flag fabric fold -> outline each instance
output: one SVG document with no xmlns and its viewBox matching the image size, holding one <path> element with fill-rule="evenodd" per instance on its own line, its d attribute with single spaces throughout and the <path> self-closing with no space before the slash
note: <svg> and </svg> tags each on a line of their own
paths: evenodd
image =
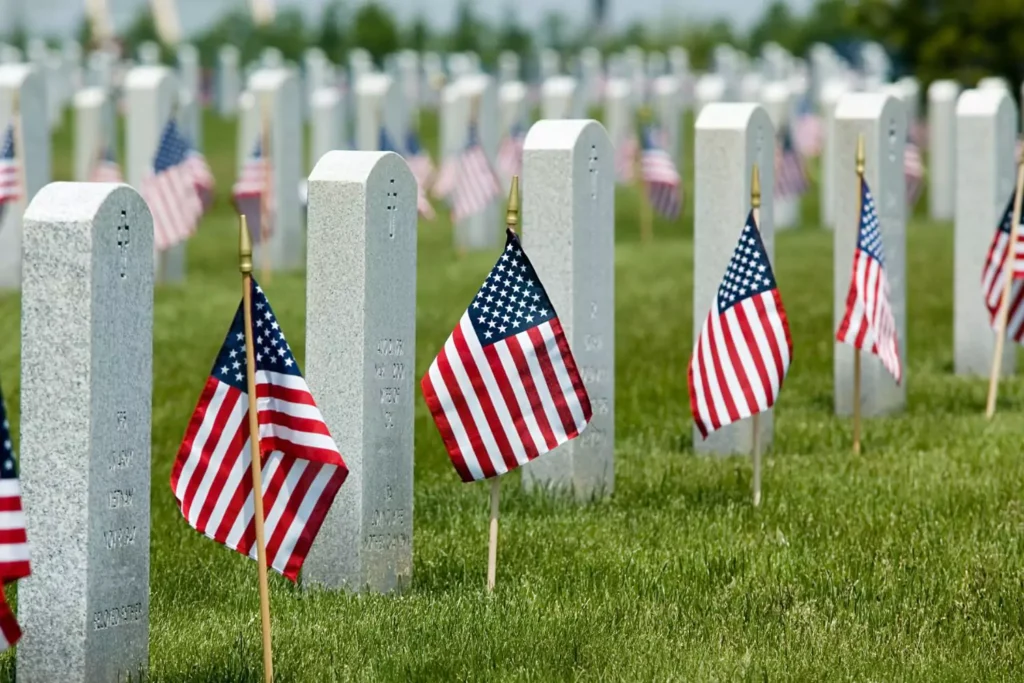
<svg viewBox="0 0 1024 683">
<path fill-rule="evenodd" d="M 97 156 L 96 161 L 91 171 L 89 180 L 93 182 L 119 183 L 123 182 L 123 177 L 120 166 L 117 162 L 112 146 L 106 144 Z"/>
<path fill-rule="evenodd" d="M 480 142 L 476 126 L 471 124 L 466 146 L 457 157 L 449 195 L 453 222 L 459 222 L 484 211 L 497 198 L 502 194 L 502 188 L 498 178 Z"/>
<path fill-rule="evenodd" d="M 845 313 L 836 333 L 836 340 L 876 355 L 897 382 L 901 382 L 902 372 L 899 354 L 896 324 L 889 299 L 890 289 L 884 266 L 884 254 L 879 220 L 873 198 L 866 180 L 861 181 L 861 204 L 857 245 L 854 254 L 850 287 L 848 293 Z"/>
<path fill-rule="evenodd" d="M 1010 240 L 1015 192 L 1011 196 L 997 228 L 988 252 L 982 276 L 982 286 L 985 305 L 989 313 L 992 328 L 997 331 L 1000 323 L 999 314 L 1004 290 L 1007 249 Z M 1024 229 L 1018 225 L 1011 265 L 1011 279 L 1006 329 L 1005 334 L 1016 343 L 1024 343 Z"/>
<path fill-rule="evenodd" d="M 792 138 L 788 130 L 784 129 L 777 142 L 775 156 L 775 185 L 774 194 L 776 198 L 785 199 L 799 197 L 809 189 L 809 183 L 804 162 L 801 156 L 794 147 Z"/>
<path fill-rule="evenodd" d="M 190 145 L 180 132 L 176 123 L 172 120 L 166 124 L 155 156 L 151 173 L 142 181 L 141 194 L 149 206 L 154 220 L 154 240 L 157 250 L 162 251 L 186 240 L 193 234 L 204 211 L 203 199 L 198 189 L 194 163 L 189 158 Z"/>
<path fill-rule="evenodd" d="M 383 125 L 380 130 L 379 141 L 379 150 L 384 151 L 390 151 L 403 156 L 417 184 L 417 206 L 419 214 L 427 220 L 433 220 L 437 215 L 427 197 L 426 190 L 430 178 L 433 173 L 433 163 L 430 158 L 422 149 L 414 132 L 410 131 L 406 141 L 406 149 L 401 149 L 395 143 Z"/>
<path fill-rule="evenodd" d="M 907 206 L 913 208 L 919 200 L 924 188 L 925 169 L 921 154 L 921 147 L 913 139 L 908 137 L 905 147 L 904 156 L 904 170 Z"/>
<path fill-rule="evenodd" d="M 232 189 L 233 200 L 238 213 L 245 216 L 247 225 L 254 243 L 262 243 L 272 235 L 273 221 L 271 215 L 263 216 L 264 201 L 266 201 L 268 214 L 273 214 L 269 161 L 263 154 L 261 141 L 257 141 L 251 153 L 247 156 L 240 173 Z"/>
<path fill-rule="evenodd" d="M 654 127 L 649 125 L 644 127 L 642 138 L 641 172 L 648 198 L 654 211 L 665 218 L 671 220 L 678 218 L 682 207 L 681 188 L 681 178 L 672 156 L 659 141 L 663 135 Z"/>
<path fill-rule="evenodd" d="M 688 384 L 692 417 L 703 437 L 724 426 L 767 410 L 775 404 L 792 359 L 792 342 L 786 314 L 769 259 L 752 212 L 748 217 L 709 312 L 695 343 L 688 370 Z"/>
<path fill-rule="evenodd" d="M 635 134 L 631 133 L 621 137 L 615 149 L 615 163 L 616 179 L 619 184 L 632 184 L 636 178 L 636 162 L 640 149 L 640 144 Z"/>
<path fill-rule="evenodd" d="M 501 475 L 532 460 L 579 435 L 592 418 L 591 402 L 555 311 L 517 236 L 509 229 L 504 251 L 421 381 L 422 393 L 454 466 L 463 481 L 474 481 Z"/>
<path fill-rule="evenodd" d="M 262 289 L 253 279 L 252 310 L 265 518 L 265 536 L 268 566 L 294 581 L 348 470 L 318 408 Z M 191 526 L 208 537 L 254 559 L 257 555 L 252 488 L 244 321 L 241 303 L 190 420 L 172 470 L 171 487 L 182 514 Z"/>
<path fill-rule="evenodd" d="M 13 125 L 9 125 L 0 144 L 0 221 L 2 221 L 6 206 L 20 199 L 21 195 L 20 166 L 16 155 L 14 129 Z"/>
<path fill-rule="evenodd" d="M 9 424 L 2 392 L 0 390 L 0 508 L 4 513 L 0 518 L 0 580 L 5 584 L 29 576 L 31 572 L 25 515 L 22 507 L 20 487 Z M 5 597 L 0 593 L 0 651 L 5 650 L 16 643 L 22 634 L 14 614 Z"/>
<path fill-rule="evenodd" d="M 522 175 L 522 168 L 525 138 L 525 132 L 520 125 L 515 124 L 503 140 L 499 148 L 496 163 L 497 169 L 502 179 L 506 184 L 510 183 L 513 176 Z"/>
</svg>

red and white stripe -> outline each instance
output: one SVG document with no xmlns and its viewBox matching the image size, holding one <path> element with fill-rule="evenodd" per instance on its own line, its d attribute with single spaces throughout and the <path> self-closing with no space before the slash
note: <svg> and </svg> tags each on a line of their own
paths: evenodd
<svg viewBox="0 0 1024 683">
<path fill-rule="evenodd" d="M 818 156 L 821 152 L 824 137 L 821 117 L 812 113 L 800 114 L 795 120 L 793 127 L 793 144 L 797 152 L 804 158 L 810 158 Z"/>
<path fill-rule="evenodd" d="M 427 196 L 427 190 L 435 172 L 434 165 L 428 154 L 421 153 L 412 155 L 406 159 L 408 165 L 417 183 L 417 203 L 419 214 L 428 221 L 436 219 L 436 213 Z"/>
<path fill-rule="evenodd" d="M 577 436 L 590 420 L 592 413 L 590 402 L 557 317 L 486 347 L 481 345 L 467 311 L 431 365 L 421 384 L 425 399 L 456 469 L 463 481 L 474 481 L 501 475 L 532 460 Z"/>
<path fill-rule="evenodd" d="M 201 199 L 203 204 L 203 211 L 209 208 L 213 198 L 215 185 L 215 179 L 204 155 L 193 149 L 194 150 L 190 150 L 186 158 L 185 164 L 189 171 L 192 175 L 195 188 Z"/>
<path fill-rule="evenodd" d="M 639 141 L 635 135 L 627 135 L 620 140 L 615 150 L 615 158 L 616 178 L 620 184 L 629 184 L 635 181 L 636 177 L 636 170 L 637 156 L 640 152 L 640 146 Z"/>
<path fill-rule="evenodd" d="M 459 155 L 451 155 L 443 161 L 431 188 L 431 193 L 436 197 L 440 199 L 447 199 L 451 194 L 454 189 L 457 175 L 458 175 L 459 159 Z"/>
<path fill-rule="evenodd" d="M 908 142 L 905 148 L 904 159 L 904 171 L 906 187 L 906 198 L 908 207 L 915 207 L 923 191 L 925 170 L 920 151 L 920 147 L 912 142 Z"/>
<path fill-rule="evenodd" d="M 517 133 L 509 133 L 502 142 L 499 148 L 496 163 L 497 169 L 503 180 L 509 183 L 513 176 L 522 175 L 522 167 L 524 150 L 525 136 Z"/>
<path fill-rule="evenodd" d="M 20 484 L 18 478 L 6 478 L 0 479 L 0 580 L 9 581 L 25 577 L 30 575 L 29 549 L 26 531 L 26 522 L 21 500 Z"/>
<path fill-rule="evenodd" d="M 2 214 L 2 209 L 5 204 L 17 201 L 21 195 L 19 173 L 19 166 L 16 159 L 4 159 L 0 158 L 0 214 Z"/>
<path fill-rule="evenodd" d="M 157 250 L 162 251 L 188 239 L 193 233 L 204 209 L 201 198 L 196 191 L 193 173 L 185 163 L 171 167 L 158 174 L 152 174 L 142 181 L 141 193 L 151 210 L 154 222 L 154 241 Z"/>
<path fill-rule="evenodd" d="M 884 269 L 880 263 L 868 253 L 858 248 L 855 252 L 851 284 L 848 294 L 845 314 L 836 333 L 836 340 L 875 354 L 898 383 L 901 379 L 901 366 L 898 347 L 896 324 L 889 300 L 890 288 Z"/>
<path fill-rule="evenodd" d="M 123 182 L 123 177 L 119 165 L 115 162 L 101 158 L 97 162 L 93 169 L 89 179 L 91 182 L 110 183 L 119 183 Z"/>
<path fill-rule="evenodd" d="M 451 194 L 452 200 L 452 221 L 459 222 L 483 211 L 502 193 L 502 189 L 484 150 L 478 144 L 461 154 L 458 163 L 458 168 Z"/>
<path fill-rule="evenodd" d="M 263 455 L 262 477 L 267 561 L 272 568 L 294 581 L 328 510 L 348 471 L 302 376 L 260 370 L 256 375 L 261 446 Z M 193 528 L 218 542 L 256 560 L 255 531 L 248 426 L 248 394 L 210 376 L 204 388 L 172 470 L 171 486 L 182 513 Z M 288 453 L 302 452 L 302 459 Z"/>
<path fill-rule="evenodd" d="M 999 312 L 1005 285 L 1004 275 L 1007 245 L 1009 241 L 1009 232 L 998 230 L 988 253 L 982 279 L 982 288 L 993 329 L 997 329 L 999 324 Z M 1009 338 L 1018 343 L 1024 343 L 1024 276 L 1024 230 L 1018 227 L 1014 260 L 1012 265 L 1013 277 L 1010 288 L 1006 333 Z M 1007 211 L 1012 213 L 1012 206 Z"/>
<path fill-rule="evenodd" d="M 0 594 L 0 652 L 5 651 L 18 642 L 22 634 L 22 632 L 14 614 L 7 600 L 6 596 Z"/>
</svg>

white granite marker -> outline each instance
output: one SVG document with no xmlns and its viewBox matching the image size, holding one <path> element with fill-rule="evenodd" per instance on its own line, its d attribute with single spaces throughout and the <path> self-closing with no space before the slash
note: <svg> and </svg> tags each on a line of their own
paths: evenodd
<svg viewBox="0 0 1024 683">
<path fill-rule="evenodd" d="M 705 74 L 698 79 L 694 88 L 694 103 L 695 113 L 699 114 L 702 109 L 709 104 L 726 102 L 727 93 L 727 82 L 722 76 L 715 74 Z"/>
<path fill-rule="evenodd" d="M 532 125 L 525 141 L 522 184 L 523 243 L 561 321 L 592 403 L 593 419 L 581 436 L 523 467 L 523 487 L 559 488 L 573 491 L 580 500 L 613 493 L 614 485 L 615 428 L 614 411 L 615 364 L 614 259 L 615 169 L 612 141 L 600 123 L 592 120 L 544 120 Z"/>
<path fill-rule="evenodd" d="M 14 101 L 17 100 L 20 113 L 20 141 L 15 142 L 22 147 L 15 151 L 19 162 L 24 164 L 24 176 L 27 192 L 19 199 L 8 205 L 0 222 L 0 289 L 17 289 L 21 283 L 22 231 L 22 213 L 31 199 L 51 178 L 50 132 L 46 100 L 46 84 L 42 73 L 37 67 L 26 64 L 0 65 L 0 130 L 4 134 L 12 120 Z"/>
<path fill-rule="evenodd" d="M 541 87 L 541 119 L 565 119 L 578 118 L 583 115 L 582 99 L 578 81 L 570 76 L 553 76 L 543 81 Z"/>
<path fill-rule="evenodd" d="M 657 115 L 657 119 L 667 136 L 667 150 L 678 167 L 682 169 L 683 152 L 682 148 L 681 123 L 682 112 L 681 107 L 680 84 L 676 76 L 670 75 L 662 75 L 655 78 L 652 83 L 653 103 L 653 108 Z"/>
<path fill-rule="evenodd" d="M 241 77 L 239 68 L 240 60 L 240 53 L 237 47 L 233 45 L 223 45 L 218 52 L 217 88 L 216 92 L 218 113 L 224 117 L 233 116 L 237 110 L 238 98 L 241 92 Z"/>
<path fill-rule="evenodd" d="M 774 81 L 765 85 L 760 92 L 760 101 L 771 119 L 774 129 L 777 133 L 776 144 L 783 130 L 789 130 L 793 106 L 791 96 L 791 90 L 787 82 Z M 782 230 L 795 227 L 799 221 L 801 196 L 789 196 L 787 197 L 774 197 L 774 206 L 773 213 L 775 230 Z"/>
<path fill-rule="evenodd" d="M 161 64 L 161 50 L 159 45 L 152 41 L 147 41 L 140 44 L 137 51 L 139 63 L 144 66 L 154 66 Z"/>
<path fill-rule="evenodd" d="M 188 92 L 194 100 L 198 102 L 201 92 L 201 67 L 198 49 L 194 45 L 188 44 L 182 44 L 177 49 L 178 76 L 180 87 Z"/>
<path fill-rule="evenodd" d="M 578 59 L 579 65 L 579 75 L 581 83 L 583 105 L 586 110 L 600 104 L 602 95 L 601 89 L 602 79 L 603 59 L 600 51 L 591 45 L 581 49 Z"/>
<path fill-rule="evenodd" d="M 355 126 L 355 147 L 364 151 L 375 151 L 380 149 L 380 131 L 382 124 L 396 144 L 404 144 L 408 120 L 399 85 L 390 75 L 378 73 L 364 75 L 357 81 L 354 92 Z"/>
<path fill-rule="evenodd" d="M 693 324 L 694 339 L 699 334 L 751 209 L 751 181 L 753 164 L 758 164 L 762 193 L 759 229 L 769 258 L 774 261 L 774 231 L 773 214 L 775 134 L 769 115 L 761 105 L 751 103 L 718 103 L 705 105 L 697 119 L 695 129 Z M 723 455 L 753 453 L 754 419 L 748 418 L 722 428 L 703 439 L 697 428 L 692 428 L 695 452 Z M 758 439 L 762 452 L 770 448 L 773 440 L 773 410 L 758 414 Z"/>
<path fill-rule="evenodd" d="M 116 130 L 115 113 L 104 89 L 96 87 L 91 87 L 79 91 L 74 98 L 74 123 L 75 127 L 74 142 L 74 180 L 84 182 L 89 180 L 100 156 L 106 147 L 112 146 L 116 154 L 115 136 Z"/>
<path fill-rule="evenodd" d="M 417 198 L 416 182 L 403 159 L 393 152 L 334 152 L 320 159 L 309 178 L 306 364 L 308 382 L 331 432 L 345 458 L 350 472 L 314 543 L 303 569 L 303 583 L 360 591 L 384 592 L 409 586 L 412 578 L 413 498 L 414 369 L 416 320 Z"/>
<path fill-rule="evenodd" d="M 879 218 L 887 278 L 890 286 L 890 302 L 896 326 L 904 380 L 899 386 L 874 354 L 861 352 L 861 414 L 867 417 L 883 415 L 901 410 L 906 404 L 907 370 L 906 341 L 906 208 L 903 164 L 907 127 L 906 112 L 900 100 L 887 93 L 848 93 L 840 99 L 835 112 L 835 156 L 832 160 L 835 183 L 835 215 L 833 261 L 834 319 L 832 329 L 837 329 L 844 315 L 860 221 L 860 191 L 856 171 L 856 149 L 859 134 L 864 136 L 866 159 L 864 177 L 872 193 Z M 853 413 L 854 363 L 854 347 L 837 341 L 834 345 L 834 397 L 836 414 L 846 416 Z M 981 306 L 980 284 L 981 270 L 977 270 L 978 294 L 977 306 Z"/>
<path fill-rule="evenodd" d="M 299 181 L 303 175 L 302 146 L 295 140 L 303 131 L 301 117 L 301 92 L 297 76 L 292 69 L 260 69 L 251 76 L 249 85 L 255 99 L 256 115 L 269 117 L 270 158 L 273 166 L 271 191 L 275 199 L 274 230 L 268 242 L 254 245 L 253 261 L 259 269 L 264 262 L 273 270 L 294 270 L 302 267 L 304 254 L 302 212 L 297 189 Z"/>
<path fill-rule="evenodd" d="M 174 73 L 165 66 L 146 66 L 133 68 L 125 79 L 126 124 L 126 153 L 125 178 L 127 183 L 138 189 L 142 187 L 142 181 L 153 172 L 153 164 L 163 131 L 173 112 L 179 93 Z M 157 280 L 164 282 L 182 282 L 186 275 L 186 243 L 180 243 L 164 251 L 157 253 L 156 262 Z"/>
<path fill-rule="evenodd" d="M 21 481 L 33 573 L 18 584 L 18 618 L 25 635 L 17 647 L 17 681 L 33 683 L 137 680 L 148 669 L 153 299 L 153 223 L 147 205 L 132 188 L 122 185 L 86 183 L 53 183 L 38 193 L 25 213 L 25 261 L 22 300 L 21 417 Z"/>
<path fill-rule="evenodd" d="M 929 216 L 935 220 L 952 220 L 954 213 L 955 197 L 954 182 L 956 163 L 956 110 L 960 87 L 956 81 L 948 80 L 936 80 L 928 87 L 928 150 Z"/>
<path fill-rule="evenodd" d="M 348 145 L 346 138 L 347 129 L 344 102 L 341 90 L 332 87 L 318 89 L 312 96 L 311 103 L 311 115 L 310 166 L 315 166 L 321 157 L 329 151 L 346 149 Z"/>
<path fill-rule="evenodd" d="M 238 124 L 236 130 L 236 169 L 240 173 L 261 135 L 260 117 L 256 105 L 256 97 L 249 91 L 245 91 L 238 97 L 237 112 Z"/>
<path fill-rule="evenodd" d="M 823 138 L 820 163 L 819 208 L 821 226 L 830 230 L 834 225 L 835 167 L 833 160 L 836 155 L 835 117 L 836 106 L 841 97 L 850 91 L 851 87 L 845 79 L 825 81 L 821 86 L 820 105 L 823 128 Z"/>
<path fill-rule="evenodd" d="M 1016 173 L 1014 154 L 1017 120 L 1017 108 L 1010 91 L 999 89 L 966 90 L 960 97 L 956 112 L 956 156 L 954 266 L 954 372 L 959 375 L 989 377 L 995 348 L 995 337 L 982 298 L 981 275 L 993 235 L 1013 192 Z M 1016 345 L 1004 344 L 1001 368 L 1003 375 L 1012 375 L 1015 369 Z"/>
<path fill-rule="evenodd" d="M 203 150 L 202 121 L 202 113 L 199 101 L 188 90 L 183 88 L 179 92 L 177 115 L 177 120 L 181 131 L 197 150 Z"/>
<path fill-rule="evenodd" d="M 627 136 L 636 134 L 636 122 L 630 81 L 626 79 L 612 78 L 607 81 L 604 94 L 605 120 L 607 124 L 607 130 L 615 147 L 619 146 Z"/>
<path fill-rule="evenodd" d="M 502 139 L 508 135 L 514 127 L 519 126 L 524 131 L 529 119 L 529 111 L 526 85 L 520 81 L 509 81 L 501 84 L 498 92 L 500 117 L 499 128 L 499 135 Z"/>
</svg>

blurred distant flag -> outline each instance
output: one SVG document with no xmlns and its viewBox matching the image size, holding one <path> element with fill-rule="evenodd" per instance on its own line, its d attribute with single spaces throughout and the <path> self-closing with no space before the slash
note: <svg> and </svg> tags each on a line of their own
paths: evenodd
<svg viewBox="0 0 1024 683">
<path fill-rule="evenodd" d="M 422 149 L 414 132 L 410 131 L 407 137 L 407 144 L 404 150 L 397 147 L 385 127 L 381 126 L 379 140 L 379 147 L 381 151 L 392 151 L 404 157 L 417 183 L 417 206 L 420 215 L 427 220 L 434 220 L 436 214 L 426 195 L 426 188 L 433 171 L 433 163 L 430 158 Z"/>
<path fill-rule="evenodd" d="M 21 195 L 20 184 L 20 172 L 15 148 L 14 131 L 13 125 L 9 125 L 3 138 L 3 142 L 0 148 L 0 221 L 2 221 L 6 205 L 18 200 Z"/>
<path fill-rule="evenodd" d="M 928 143 L 928 128 L 925 121 L 918 119 L 910 124 L 908 135 L 911 141 L 916 145 L 919 150 L 923 150 L 927 149 Z"/>
<path fill-rule="evenodd" d="M 689 365 L 688 380 L 692 416 L 703 437 L 724 426 L 769 409 L 777 399 L 792 359 L 792 344 L 787 318 L 771 265 L 752 212 L 748 217 L 723 279 L 696 342 Z"/>
<path fill-rule="evenodd" d="M 497 176 L 479 140 L 476 126 L 471 124 L 466 146 L 458 156 L 456 170 L 450 195 L 453 221 L 457 222 L 484 211 L 502 192 Z"/>
<path fill-rule="evenodd" d="M 916 205 L 923 191 L 925 170 L 919 146 L 913 140 L 908 139 L 905 147 L 904 158 L 904 171 L 906 187 L 906 197 L 907 205 L 912 208 Z"/>
<path fill-rule="evenodd" d="M 194 165 L 189 159 L 189 144 L 179 131 L 176 123 L 172 120 L 166 124 L 155 156 L 151 174 L 142 181 L 141 194 L 149 206 L 154 220 L 154 239 L 156 248 L 162 251 L 189 238 L 196 228 L 204 210 L 203 201 L 198 191 Z"/>
<path fill-rule="evenodd" d="M 268 215 L 264 221 L 263 211 L 264 207 L 264 195 L 266 193 L 267 213 L 271 213 L 270 198 L 270 175 L 266 157 L 262 154 L 262 143 L 258 140 L 252 151 L 247 157 L 232 190 L 233 199 L 237 212 L 246 217 L 246 222 L 254 243 L 264 242 L 272 233 L 272 218 Z"/>
<path fill-rule="evenodd" d="M 836 340 L 877 356 L 896 381 L 900 382 L 902 373 L 898 347 L 896 324 L 889 300 L 890 289 L 884 267 L 884 253 L 879 220 L 873 198 L 866 181 L 862 179 L 860 222 L 845 313 L 836 333 Z"/>
<path fill-rule="evenodd" d="M 615 159 L 616 179 L 621 184 L 630 184 L 634 182 L 636 178 L 636 165 L 637 159 L 640 149 L 640 145 L 636 135 L 632 133 L 628 133 L 621 138 L 618 143 L 615 150 Z"/>
<path fill-rule="evenodd" d="M 513 125 L 509 132 L 500 145 L 496 161 L 497 169 L 503 181 L 510 183 L 513 176 L 521 175 L 522 169 L 525 132 L 518 123 Z"/>
<path fill-rule="evenodd" d="M 508 230 L 504 251 L 420 383 L 424 397 L 451 459 L 462 480 L 468 482 L 498 476 L 524 464 L 579 435 L 592 417 L 591 403 L 558 318 L 537 275 L 514 232 Z"/>
<path fill-rule="evenodd" d="M 95 182 L 118 183 L 123 182 L 123 178 L 121 170 L 116 160 L 113 149 L 111 145 L 105 145 L 97 156 L 97 158 L 90 175 L 90 181 Z"/>
<path fill-rule="evenodd" d="M 993 238 L 983 271 L 982 284 L 985 301 L 993 328 L 998 330 L 1000 322 L 999 314 L 1005 283 L 1005 269 L 1008 243 L 1010 239 L 1015 192 L 1011 197 Z M 1006 335 L 1017 343 L 1024 343 L 1024 229 L 1018 226 L 1016 243 L 1011 266 L 1012 280 L 1011 284 L 1006 327 Z"/>
<path fill-rule="evenodd" d="M 793 147 L 804 159 L 820 156 L 823 141 L 823 128 L 821 118 L 811 107 L 809 98 L 804 98 L 797 113 L 792 125 Z"/>
<path fill-rule="evenodd" d="M 658 134 L 654 126 L 644 126 L 642 138 L 641 172 L 649 200 L 654 211 L 666 218 L 672 220 L 678 218 L 681 208 L 681 178 L 674 161 L 668 151 L 658 144 Z"/>
<path fill-rule="evenodd" d="M 3 397 L 0 390 L 0 509 L 3 513 L 0 517 L 0 579 L 4 584 L 29 576 L 31 572 L 25 518 L 21 500 L 20 487 L 14 455 L 12 440 Z M 16 643 L 22 634 L 14 614 L 2 591 L 0 591 L 0 651 L 5 650 Z"/>
<path fill-rule="evenodd" d="M 348 471 L 261 287 L 252 279 L 252 311 L 258 403 L 267 564 L 293 582 Z M 191 526 L 208 537 L 256 560 L 257 556 L 252 489 L 244 318 L 240 303 L 188 426 L 171 473 L 171 488 L 182 513 Z"/>
<path fill-rule="evenodd" d="M 804 162 L 799 153 L 794 148 L 792 140 L 788 130 L 783 129 L 782 133 L 776 144 L 775 161 L 775 185 L 774 196 L 781 199 L 798 197 L 807 191 L 809 187 L 809 183 Z"/>
<path fill-rule="evenodd" d="M 186 163 L 192 175 L 196 190 L 202 201 L 204 212 L 212 205 L 215 183 L 213 175 L 204 155 L 199 150 L 195 148 L 191 141 L 188 141 L 189 148 L 186 158 Z"/>
</svg>

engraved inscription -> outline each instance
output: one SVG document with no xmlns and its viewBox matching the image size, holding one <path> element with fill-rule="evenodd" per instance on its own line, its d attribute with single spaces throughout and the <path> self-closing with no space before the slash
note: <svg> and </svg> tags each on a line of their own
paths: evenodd
<svg viewBox="0 0 1024 683">
<path fill-rule="evenodd" d="M 407 512 L 404 508 L 383 508 L 383 509 L 374 509 L 371 521 L 371 527 L 380 527 L 401 525 L 405 524 Z"/>
<path fill-rule="evenodd" d="M 390 550 L 408 548 L 410 544 L 409 534 L 388 534 L 369 534 L 364 541 L 364 548 L 370 550 Z"/>
<path fill-rule="evenodd" d="M 609 374 L 608 370 L 605 368 L 597 368 L 589 366 L 584 366 L 580 368 L 581 377 L 585 385 L 589 387 L 593 384 L 601 384 L 607 381 Z"/>
<path fill-rule="evenodd" d="M 592 301 L 590 304 L 590 320 L 596 320 L 598 316 L 598 305 L 596 301 Z"/>
<path fill-rule="evenodd" d="M 600 351 L 603 347 L 603 340 L 601 335 L 585 335 L 584 340 L 584 349 L 587 351 Z"/>
<path fill-rule="evenodd" d="M 133 502 L 134 488 L 126 488 L 124 489 L 117 489 L 110 492 L 109 497 L 109 507 L 112 509 L 131 507 Z"/>
<path fill-rule="evenodd" d="M 395 187 L 395 179 L 390 179 L 390 188 L 388 194 L 388 203 L 387 208 L 389 219 L 389 238 L 394 240 L 395 234 L 395 216 L 397 209 L 397 193 Z"/>
<path fill-rule="evenodd" d="M 580 448 L 599 448 L 606 442 L 606 435 L 604 431 L 595 427 L 591 423 L 583 432 L 579 437 Z"/>
<path fill-rule="evenodd" d="M 596 149 L 596 145 L 592 145 L 591 148 L 589 160 L 589 172 L 591 195 L 592 200 L 596 199 L 597 195 L 598 175 L 598 159 Z"/>
<path fill-rule="evenodd" d="M 386 356 L 399 356 L 403 355 L 403 339 L 395 339 L 385 338 L 378 341 L 377 349 L 378 354 Z"/>
<path fill-rule="evenodd" d="M 127 264 L 127 251 L 130 244 L 130 230 L 126 216 L 126 210 L 121 210 L 121 219 L 117 226 L 117 245 L 121 253 L 121 269 L 120 276 L 122 279 L 126 278 Z"/>
<path fill-rule="evenodd" d="M 94 630 L 103 630 L 116 627 L 122 625 L 140 621 L 143 617 L 144 608 L 141 602 L 105 609 L 98 610 L 93 613 L 93 620 Z"/>
<path fill-rule="evenodd" d="M 384 387 L 380 389 L 380 403 L 387 405 L 397 405 L 399 402 L 399 387 Z"/>
<path fill-rule="evenodd" d="M 590 399 L 593 416 L 606 416 L 610 414 L 609 400 L 606 398 L 599 398 L 591 397 Z"/>
<path fill-rule="evenodd" d="M 132 449 L 122 449 L 113 452 L 110 459 L 109 468 L 110 471 L 126 468 L 130 466 L 134 458 L 134 453 Z"/>
<path fill-rule="evenodd" d="M 105 545 L 108 550 L 112 550 L 126 548 L 134 545 L 137 534 L 137 527 L 134 525 L 102 532 Z"/>
<path fill-rule="evenodd" d="M 391 383 L 403 381 L 405 377 L 405 366 L 403 362 L 388 361 L 374 363 L 374 378 L 383 385 L 379 387 L 382 416 L 385 429 L 394 429 L 394 420 L 393 407 L 400 403 L 400 387 Z M 404 356 L 403 340 L 395 338 L 384 338 L 377 342 L 376 348 L 378 356 L 391 357 Z"/>
</svg>

